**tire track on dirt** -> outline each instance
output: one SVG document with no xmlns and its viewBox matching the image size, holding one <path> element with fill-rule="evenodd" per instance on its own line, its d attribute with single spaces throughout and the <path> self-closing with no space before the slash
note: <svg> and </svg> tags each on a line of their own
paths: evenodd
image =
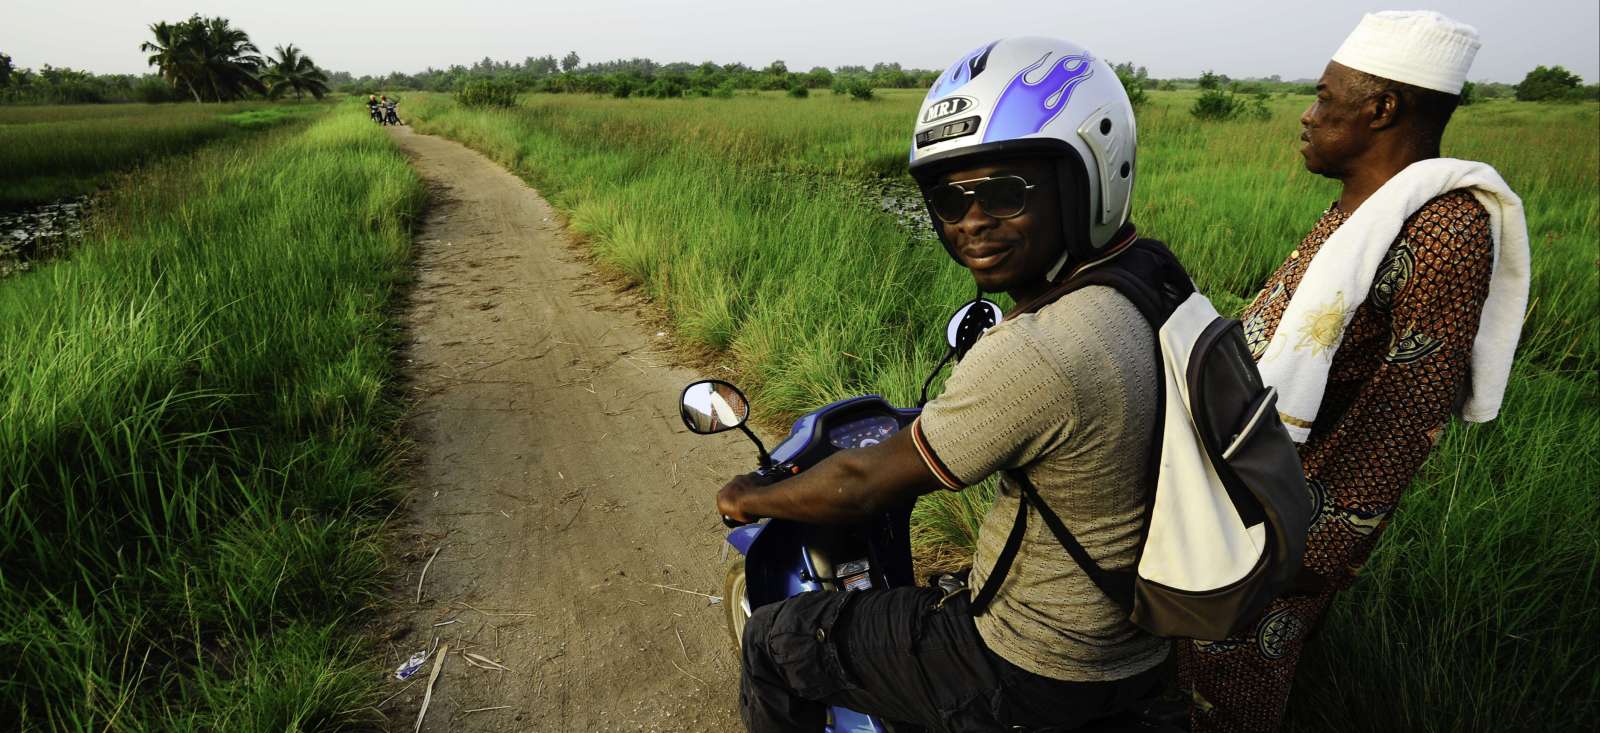
<svg viewBox="0 0 1600 733">
<path fill-rule="evenodd" d="M 395 605 L 400 609 L 388 633 L 389 668 L 438 639 L 450 649 L 426 716 L 423 731 L 737 731 L 737 662 L 724 627 L 722 608 L 699 594 L 721 594 L 723 531 L 712 510 L 711 492 L 721 481 L 752 464 L 753 448 L 735 433 L 702 438 L 685 430 L 675 411 L 680 388 L 698 374 L 676 367 L 664 339 L 634 315 L 637 299 L 600 283 L 571 244 L 552 209 L 527 184 L 476 152 L 450 141 L 393 127 L 392 135 L 433 189 L 435 200 L 416 238 L 417 278 L 407 312 L 409 388 L 416 401 L 407 428 L 413 440 L 413 489 L 404 519 Z M 389 729 L 411 731 L 430 669 L 426 666 L 409 682 L 389 681 Z M 460 651 L 491 659 L 509 672 L 475 667 Z"/>
</svg>

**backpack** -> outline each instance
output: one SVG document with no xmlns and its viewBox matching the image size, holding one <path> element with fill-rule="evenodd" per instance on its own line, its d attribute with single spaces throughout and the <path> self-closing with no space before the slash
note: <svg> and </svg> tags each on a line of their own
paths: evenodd
<svg viewBox="0 0 1600 733">
<path fill-rule="evenodd" d="M 1312 513 L 1312 500 L 1295 447 L 1276 412 L 1276 390 L 1263 385 L 1238 321 L 1221 317 L 1163 243 L 1139 238 L 1113 254 L 1080 270 L 1042 297 L 1019 308 L 1018 313 L 1035 312 L 1070 292 L 1093 285 L 1111 286 L 1135 304 L 1155 331 L 1162 385 L 1157 396 L 1156 425 L 1146 461 L 1146 520 L 1133 571 L 1107 572 L 1090 557 L 1019 469 L 1006 472 L 1021 494 L 1015 524 L 984 585 L 971 602 L 973 616 L 985 613 L 1019 550 L 1029 512 L 1036 512 L 1071 556 L 1100 590 L 1124 608 L 1134 624 L 1158 636 L 1221 640 L 1253 622 L 1267 603 L 1291 584 L 1299 571 Z"/>
</svg>

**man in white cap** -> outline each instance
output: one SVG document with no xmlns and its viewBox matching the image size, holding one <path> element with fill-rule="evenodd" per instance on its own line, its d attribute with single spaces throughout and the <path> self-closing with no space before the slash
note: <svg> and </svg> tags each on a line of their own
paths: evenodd
<svg viewBox="0 0 1600 733">
<path fill-rule="evenodd" d="M 1301 118 L 1306 169 L 1343 182 L 1342 192 L 1245 311 L 1245 334 L 1267 384 L 1278 388 L 1280 413 L 1296 442 L 1317 504 L 1297 588 L 1271 604 L 1253 627 L 1226 641 L 1179 644 L 1180 679 L 1193 696 L 1192 730 L 1273 731 L 1280 725 L 1302 645 L 1338 590 L 1348 586 L 1367 559 L 1403 493 L 1454 412 L 1469 421 L 1487 421 L 1497 414 L 1527 301 L 1529 252 L 1521 202 L 1492 168 L 1481 163 L 1440 158 L 1440 141 L 1479 43 L 1476 30 L 1432 11 L 1367 14 L 1334 56 L 1317 83 L 1317 97 Z"/>
</svg>

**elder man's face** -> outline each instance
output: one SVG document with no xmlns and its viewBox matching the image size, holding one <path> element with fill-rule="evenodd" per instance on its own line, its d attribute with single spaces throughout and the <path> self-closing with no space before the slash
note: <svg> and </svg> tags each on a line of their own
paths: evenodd
<svg viewBox="0 0 1600 733">
<path fill-rule="evenodd" d="M 1300 139 L 1305 143 L 1300 151 L 1310 172 L 1333 178 L 1343 178 L 1351 165 L 1371 144 L 1372 132 L 1368 124 L 1373 114 L 1373 99 L 1358 82 L 1358 72 L 1331 61 L 1318 81 L 1316 98 L 1302 115 L 1300 121 L 1304 129 Z"/>
</svg>

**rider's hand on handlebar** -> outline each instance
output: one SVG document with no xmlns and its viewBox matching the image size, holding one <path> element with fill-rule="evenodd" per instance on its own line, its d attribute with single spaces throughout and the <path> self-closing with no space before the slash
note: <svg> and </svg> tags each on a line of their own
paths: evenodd
<svg viewBox="0 0 1600 733">
<path fill-rule="evenodd" d="M 754 490 L 774 482 L 756 473 L 738 475 L 726 484 L 718 493 L 716 500 L 718 513 L 723 517 L 725 522 L 732 522 L 740 524 L 747 524 L 758 521 L 761 517 L 743 510 L 742 505 L 745 497 Z"/>
</svg>

